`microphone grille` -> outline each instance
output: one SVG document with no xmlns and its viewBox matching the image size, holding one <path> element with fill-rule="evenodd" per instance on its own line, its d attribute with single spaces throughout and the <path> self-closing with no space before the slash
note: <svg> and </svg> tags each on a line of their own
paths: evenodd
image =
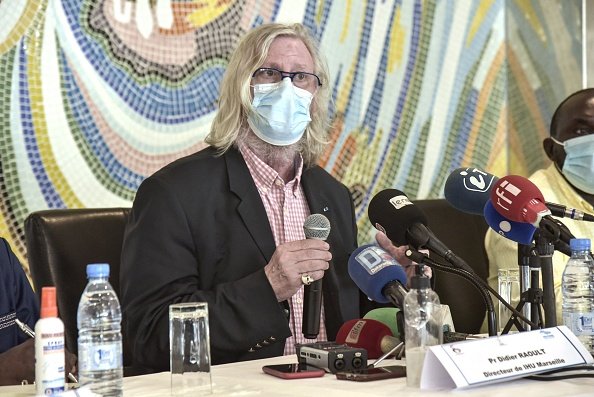
<svg viewBox="0 0 594 397">
<path fill-rule="evenodd" d="M 327 217 L 321 214 L 312 214 L 306 218 L 303 226 L 306 238 L 311 239 L 326 240 L 329 235 L 331 227 L 329 221 Z"/>
</svg>

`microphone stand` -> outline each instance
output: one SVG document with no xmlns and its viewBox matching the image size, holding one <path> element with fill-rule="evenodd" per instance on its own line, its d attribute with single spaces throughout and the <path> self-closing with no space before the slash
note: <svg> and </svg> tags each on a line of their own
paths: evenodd
<svg viewBox="0 0 594 397">
<path fill-rule="evenodd" d="M 533 243 L 529 245 L 518 243 L 518 259 L 520 282 L 520 298 L 531 287 L 530 278 L 531 271 L 530 264 L 530 259 L 532 250 L 534 247 Z M 527 318 L 531 318 L 531 305 L 525 305 L 523 308 L 523 313 Z M 530 329 L 529 325 L 525 325 L 524 329 Z M 520 310 L 519 308 L 516 309 Z"/>
<path fill-rule="evenodd" d="M 562 233 L 559 224 L 550 217 L 545 217 L 540 221 L 538 230 L 535 234 L 536 249 L 539 257 L 542 276 L 543 288 L 543 305 L 545 316 L 545 327 L 553 327 L 557 325 L 556 314 L 556 307 L 552 258 L 553 253 L 555 249 L 554 243 L 559 241 Z"/>
<path fill-rule="evenodd" d="M 489 336 L 497 336 L 496 319 L 493 302 L 489 293 L 484 284 L 478 281 L 476 275 L 470 272 L 465 269 L 442 265 L 428 257 L 428 256 L 410 248 L 406 250 L 405 255 L 410 259 L 420 264 L 426 264 L 433 268 L 458 275 L 466 279 L 480 292 L 487 307 L 487 320 Z"/>
<path fill-rule="evenodd" d="M 532 245 L 525 245 L 519 244 L 519 255 L 521 250 L 527 255 L 526 259 L 529 265 L 529 269 L 530 281 L 525 283 L 529 285 L 527 289 L 520 294 L 520 301 L 502 331 L 501 334 L 507 334 L 511 328 L 512 324 L 516 326 L 517 330 L 521 332 L 527 329 L 535 329 L 543 327 L 543 315 L 542 310 L 543 294 L 543 290 L 539 288 L 540 272 L 540 257 L 537 256 Z M 528 306 L 532 323 L 522 324 L 519 320 L 517 314 Z M 525 306 L 527 302 L 529 305 Z"/>
<path fill-rule="evenodd" d="M 540 261 L 541 272 L 543 287 L 543 305 L 545 316 L 545 327 L 553 327 L 557 325 L 556 314 L 556 304 L 554 286 L 554 280 L 552 259 L 552 255 L 554 251 L 554 245 L 543 233 L 539 233 L 536 245 L 537 251 Z"/>
<path fill-rule="evenodd" d="M 574 237 L 568 228 L 561 222 L 549 216 L 545 216 L 541 220 L 535 235 L 535 244 L 529 245 L 518 244 L 518 258 L 520 265 L 522 285 L 521 290 L 521 299 L 516 309 L 520 310 L 524 307 L 524 314 L 530 317 L 533 323 L 537 324 L 538 328 L 543 328 L 543 308 L 544 310 L 544 327 L 553 327 L 557 325 L 556 314 L 556 306 L 552 258 L 555 248 L 565 254 L 570 255 L 568 243 L 570 239 Z M 513 313 L 501 334 L 507 333 L 513 323 L 520 332 L 525 328 L 520 324 L 515 313 Z M 529 284 L 525 268 L 526 260 L 529 264 L 530 278 Z M 542 289 L 538 287 L 542 276 Z M 526 325 L 526 329 L 530 329 L 530 325 Z M 529 302 L 529 306 L 523 306 Z"/>
</svg>

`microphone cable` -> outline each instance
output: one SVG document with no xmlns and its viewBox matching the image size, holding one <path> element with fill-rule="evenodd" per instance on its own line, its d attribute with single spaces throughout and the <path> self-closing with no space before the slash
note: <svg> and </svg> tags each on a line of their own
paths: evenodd
<svg viewBox="0 0 594 397">
<path fill-rule="evenodd" d="M 469 272 L 463 268 L 459 268 L 443 265 L 433 260 L 426 255 L 419 252 L 408 249 L 405 254 L 408 257 L 418 263 L 427 263 L 433 268 L 458 275 L 464 278 L 473 284 L 481 294 L 487 307 L 487 311 L 488 319 L 487 319 L 489 335 L 493 336 L 497 335 L 495 315 L 494 306 L 491 298 L 486 289 L 478 282 L 474 274 Z"/>
<path fill-rule="evenodd" d="M 545 372 L 539 374 L 531 375 L 524 377 L 526 379 L 542 381 L 552 381 L 569 379 L 580 378 L 590 378 L 594 377 L 594 365 L 575 365 L 577 366 L 564 367 L 555 369 Z M 586 372 L 582 372 L 570 374 L 561 374 L 565 372 L 575 371 L 579 370 Z"/>
<path fill-rule="evenodd" d="M 513 313 L 520 319 L 535 329 L 541 328 L 537 324 L 526 318 L 523 314 L 518 311 L 502 297 L 484 280 L 477 275 L 473 270 L 469 272 L 467 269 L 458 269 L 459 270 L 463 270 L 470 274 L 466 276 L 472 278 L 485 288 L 489 292 L 493 295 L 508 309 Z M 438 266 L 441 266 L 440 270 L 452 273 L 455 273 L 450 269 L 456 269 L 437 263 Z M 431 262 L 435 262 L 430 258 L 429 258 Z M 469 269 L 473 269 L 471 268 L 467 265 Z"/>
<path fill-rule="evenodd" d="M 447 266 L 439 263 L 435 261 L 428 256 L 422 253 L 409 249 L 404 253 L 408 258 L 418 263 L 421 263 L 425 262 L 433 268 L 461 276 L 471 282 L 480 292 L 484 299 L 488 311 L 495 315 L 493 303 L 491 298 L 487 291 L 493 295 L 508 309 L 528 325 L 535 329 L 540 327 L 527 318 L 497 293 L 486 281 L 481 278 L 474 272 L 470 272 L 466 269 Z M 496 331 L 491 335 L 491 329 L 489 333 L 490 337 L 498 334 Z M 490 324 L 488 328 L 492 328 Z"/>
</svg>

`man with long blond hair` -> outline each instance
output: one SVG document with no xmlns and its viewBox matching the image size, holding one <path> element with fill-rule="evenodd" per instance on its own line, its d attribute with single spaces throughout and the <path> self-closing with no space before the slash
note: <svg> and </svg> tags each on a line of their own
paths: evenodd
<svg viewBox="0 0 594 397">
<path fill-rule="evenodd" d="M 251 31 L 242 39 L 231 58 L 221 85 L 219 108 L 206 141 L 210 146 L 199 152 L 173 162 L 145 180 L 138 190 L 125 235 L 121 268 L 122 302 L 127 336 L 132 341 L 134 365 L 147 371 L 160 371 L 169 369 L 168 305 L 188 301 L 206 301 L 209 306 L 212 364 L 218 364 L 295 353 L 295 344 L 316 341 L 304 338 L 302 332 L 303 284 L 324 278 L 323 305 L 318 340 L 333 340 L 342 323 L 365 314 L 362 305 L 368 304 L 347 273 L 348 257 L 357 245 L 354 209 L 348 189 L 315 164 L 328 141 L 327 111 L 330 90 L 327 68 L 314 41 L 301 24 L 265 24 Z M 305 239 L 303 221 L 312 213 L 321 213 L 330 220 L 331 232 L 327 241 Z"/>
<path fill-rule="evenodd" d="M 313 39 L 301 24 L 265 24 L 251 31 L 242 39 L 231 58 L 221 85 L 219 108 L 206 141 L 210 146 L 199 152 L 173 162 L 145 180 L 138 190 L 125 234 L 120 274 L 126 337 L 132 341 L 133 365 L 140 371 L 161 371 L 169 369 L 168 306 L 173 303 L 199 301 L 209 303 L 212 364 L 255 359 L 295 353 L 297 343 L 334 340 L 341 325 L 348 320 L 361 317 L 372 307 L 350 278 L 347 269 L 349 256 L 357 246 L 357 230 L 353 203 L 348 189 L 316 164 L 328 141 L 327 116 L 330 87 L 327 68 Z M 304 285 L 324 278 L 320 326 L 317 339 L 305 339 L 302 328 Z M 303 228 L 304 220 L 313 213 L 321 213 L 330 220 L 331 231 L 327 241 L 306 239 Z M 377 243 L 404 262 L 403 247 L 395 247 L 384 234 L 378 232 Z"/>
</svg>

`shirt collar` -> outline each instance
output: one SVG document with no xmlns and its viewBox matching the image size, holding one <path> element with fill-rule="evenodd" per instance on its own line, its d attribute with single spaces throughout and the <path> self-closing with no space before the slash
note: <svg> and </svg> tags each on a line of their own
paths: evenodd
<svg viewBox="0 0 594 397">
<path fill-rule="evenodd" d="M 269 192 L 276 180 L 282 180 L 277 171 L 275 170 L 258 157 L 247 145 L 241 145 L 239 150 L 242 155 L 259 191 Z M 299 187 L 303 169 L 303 159 L 300 153 L 295 161 L 295 177 L 290 181 L 286 182 L 286 184 L 292 187 L 294 194 Z"/>
</svg>

